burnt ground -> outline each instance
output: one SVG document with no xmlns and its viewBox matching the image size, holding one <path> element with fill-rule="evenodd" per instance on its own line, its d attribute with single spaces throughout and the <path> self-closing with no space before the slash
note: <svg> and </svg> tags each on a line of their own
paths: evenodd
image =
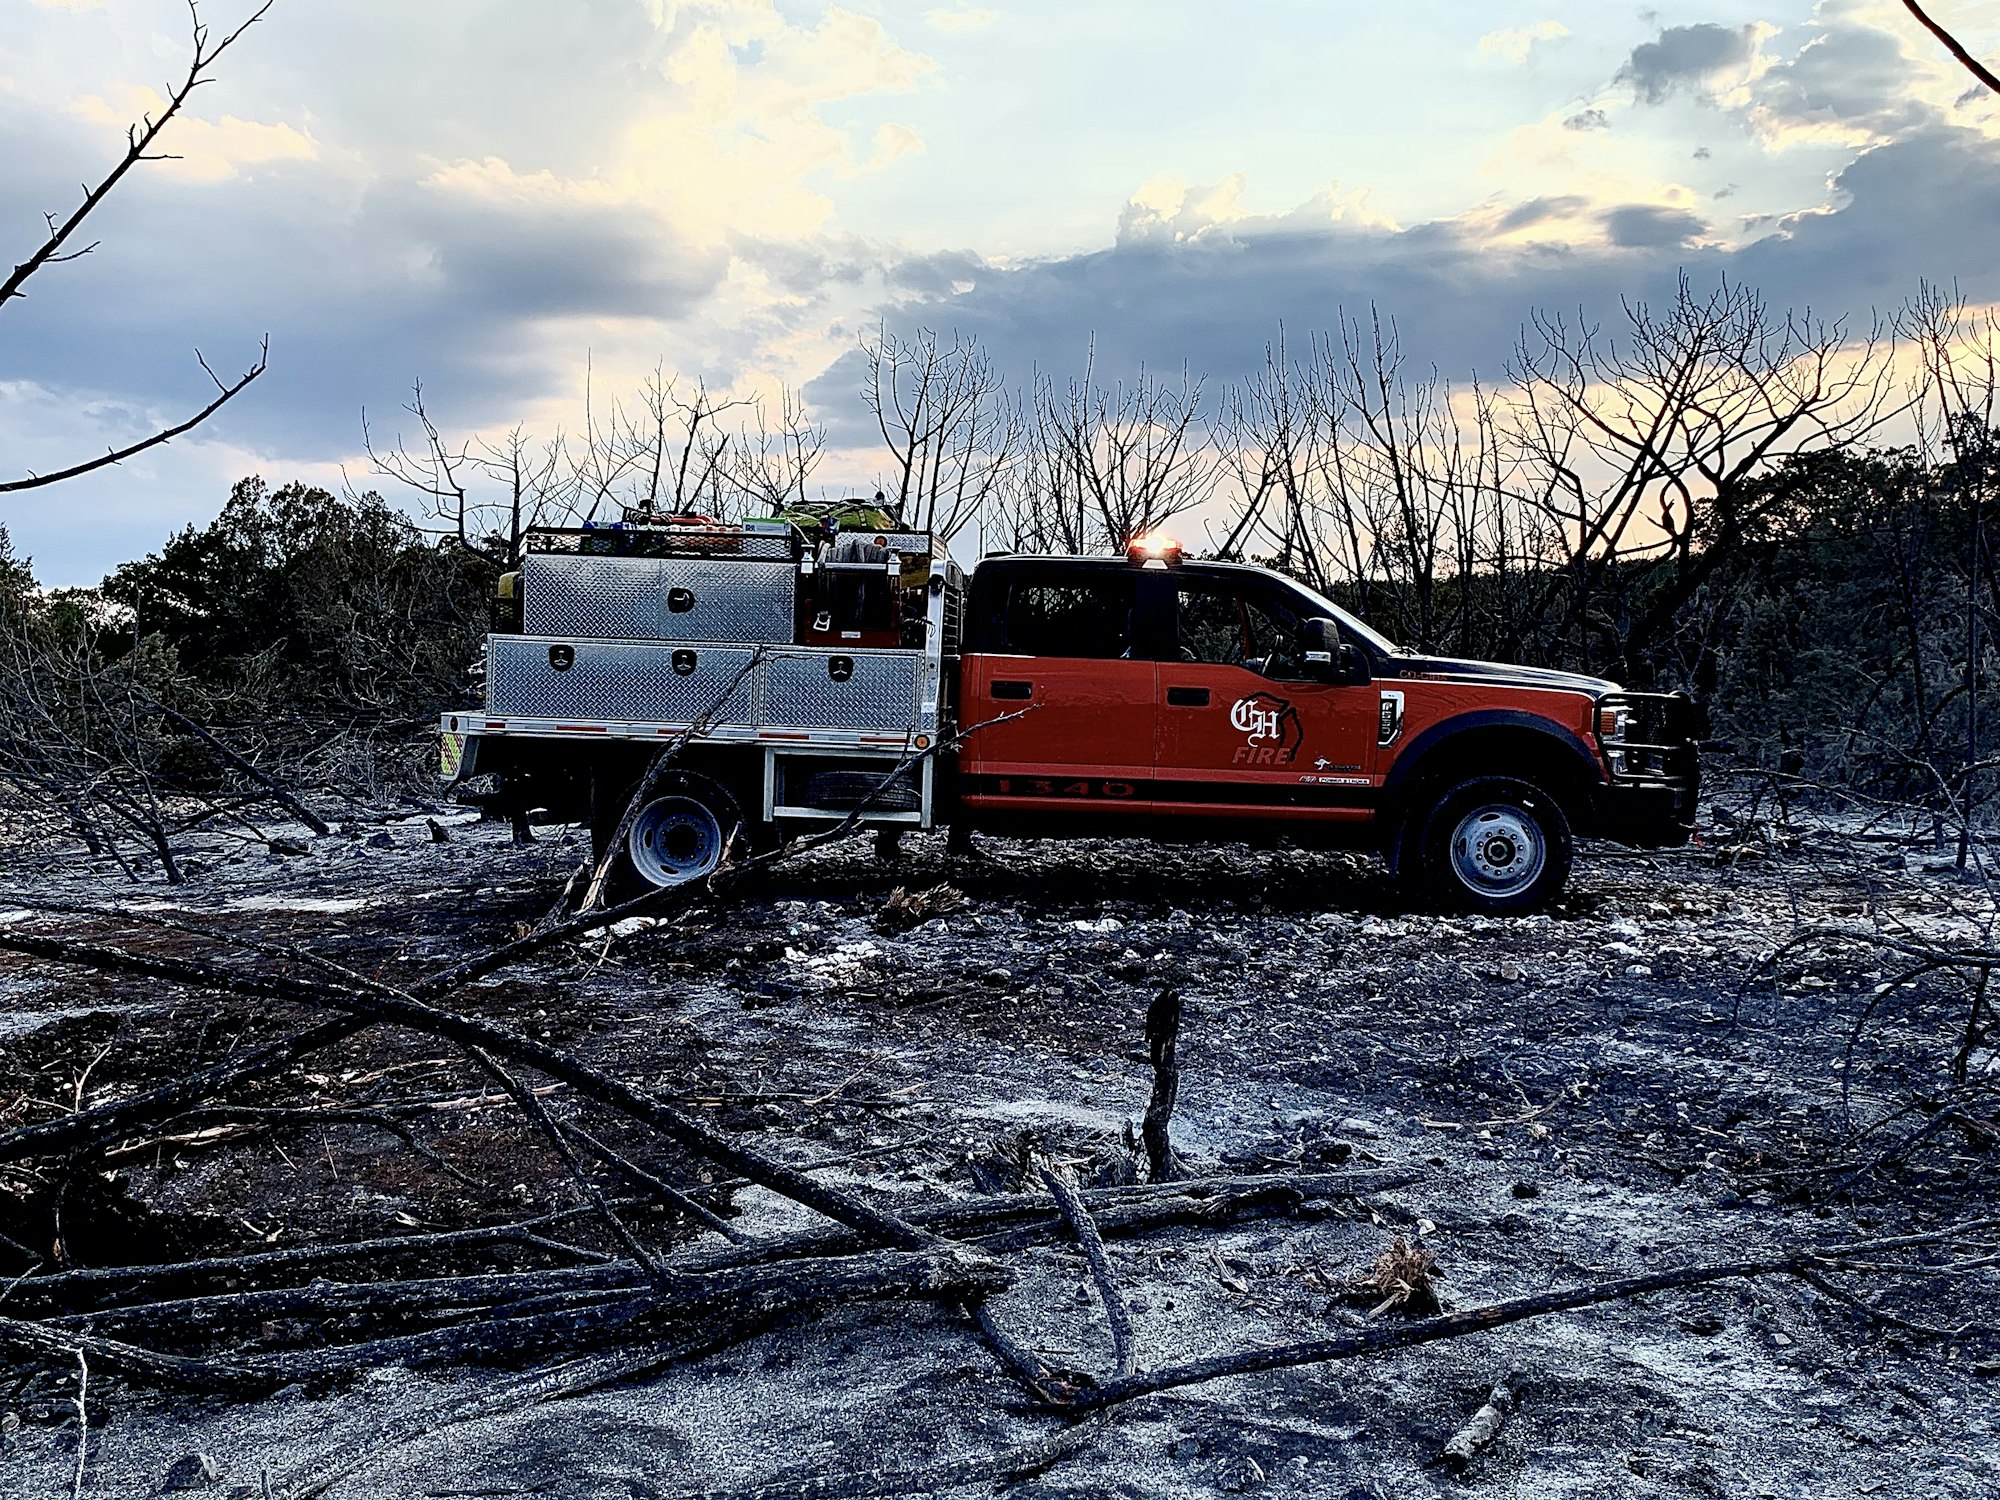
<svg viewBox="0 0 2000 1500">
<path fill-rule="evenodd" d="M 1801 930 L 1882 927 L 1969 943 L 1994 925 L 1994 899 L 1917 841 L 1800 818 L 1789 828 L 1712 825 L 1699 848 L 1656 856 L 1593 849 L 1556 912 L 1512 921 L 1433 917 L 1398 908 L 1370 860 L 1330 853 L 988 840 L 974 862 L 918 837 L 893 867 L 856 842 L 806 855 L 709 910 L 535 961 L 461 992 L 451 1003 L 545 1037 L 708 1115 L 766 1150 L 893 1203 L 1004 1189 L 1023 1134 L 1103 1182 L 1129 1173 L 1128 1134 L 1152 1083 L 1141 1036 L 1147 1003 L 1167 984 L 1186 997 L 1177 1142 L 1198 1168 L 1242 1173 L 1382 1164 L 1421 1172 L 1414 1185 L 1300 1215 L 1112 1242 L 1145 1365 L 1335 1330 L 1364 1316 L 1340 1285 L 1399 1235 L 1435 1253 L 1448 1306 L 1807 1242 L 1903 1233 L 2000 1212 L 1990 1135 L 1946 1128 L 1859 1175 L 1942 1095 L 1965 1004 L 1949 978 L 1876 995 L 1897 972 L 1881 953 L 1835 937 L 1759 967 Z M 1368 1360 L 1220 1381 L 1136 1402 L 1088 1450 L 1015 1489 L 1022 1496 L 1822 1496 L 1988 1496 L 2000 1489 L 2000 1340 L 1980 1332 L 1943 1340 L 1874 1321 L 1802 1282 L 1768 1278 L 1659 1294 Z M 647 1496 L 998 1449 L 1044 1432 L 957 1313 L 892 1303 L 821 1314 L 639 1383 L 435 1431 L 333 1488 L 337 1496 Z M 103 1266 L 496 1222 L 575 1204 L 554 1159 L 448 1047 L 385 1030 L 368 1033 L 239 1102 L 395 1108 L 436 1158 L 367 1127 L 165 1129 L 72 1179 L 56 1217 L 50 1165 L 0 1174 L 0 1231 L 27 1251 Z M 315 950 L 392 979 L 501 941 L 548 912 L 579 852 L 558 830 L 519 850 L 494 826 L 457 822 L 434 844 L 421 814 L 319 841 L 292 858 L 217 840 L 188 888 L 126 887 L 64 860 L 19 856 L 9 883 L 39 895 L 107 901 Z M 0 955 L 0 1123 L 14 1125 L 152 1085 L 304 1021 L 284 1007 L 201 996 Z M 353 1384 L 235 1404 L 92 1381 L 85 1495 L 150 1495 L 191 1451 L 218 1460 L 213 1492 L 246 1494 L 367 1446 L 380 1423 L 501 1378 L 487 1370 L 384 1370 Z M 22 1419 L 0 1456 L 0 1494 L 69 1494 L 78 1455 L 73 1376 L 26 1368 L 0 1406 Z M 1028 1343 L 1069 1365 L 1105 1369 L 1107 1341 L 1072 1250 L 1026 1254 L 1024 1278 L 996 1307 Z M 1860 1275 L 1846 1283 L 1918 1324 L 1993 1323 L 2000 1277 L 1991 1267 L 1945 1276 Z M 591 1117 L 613 1140 L 759 1232 L 806 1216 Z M 1499 1442 L 1457 1480 L 1434 1465 L 1440 1447 L 1508 1369 L 1521 1371 L 1520 1406 Z M 890 891 L 951 885 L 965 903 L 906 929 L 883 914 Z M 75 934 L 133 936 L 116 922 L 0 914 Z M 1978 1050 L 1968 1065 L 1988 1117 L 2000 1062 Z M 663 1217 L 643 1221 L 662 1240 L 694 1235 Z M 194 952 L 195 939 L 153 933 L 152 946 Z"/>
</svg>

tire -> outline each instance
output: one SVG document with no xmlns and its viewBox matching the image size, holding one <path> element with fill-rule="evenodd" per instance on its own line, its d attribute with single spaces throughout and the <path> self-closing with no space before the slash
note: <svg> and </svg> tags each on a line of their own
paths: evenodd
<svg viewBox="0 0 2000 1500">
<path fill-rule="evenodd" d="M 1406 873 L 1430 905 L 1451 911 L 1504 916 L 1534 910 L 1553 900 L 1564 887 L 1574 863 L 1574 842 L 1569 823 L 1555 797 L 1529 782 L 1508 777 L 1476 777 L 1448 787 L 1420 816 L 1407 852 L 1416 856 Z"/>
<path fill-rule="evenodd" d="M 605 896 L 613 905 L 654 889 L 666 889 L 704 879 L 720 866 L 733 841 L 749 842 L 746 821 L 736 797 L 718 782 L 695 773 L 669 772 L 656 782 L 620 838 L 619 826 L 637 785 L 614 789 L 600 785 L 593 800 L 592 835 L 594 861 L 601 864 L 610 856 Z"/>
<path fill-rule="evenodd" d="M 807 806 L 825 809 L 851 809 L 866 803 L 866 812 L 915 812 L 921 808 L 921 790 L 908 775 L 882 787 L 883 773 L 875 771 L 830 771 L 814 774 L 806 782 Z"/>
</svg>

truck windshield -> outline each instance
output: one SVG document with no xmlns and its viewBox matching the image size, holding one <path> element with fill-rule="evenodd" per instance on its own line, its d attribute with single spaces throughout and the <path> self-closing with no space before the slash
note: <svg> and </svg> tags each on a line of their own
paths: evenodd
<svg viewBox="0 0 2000 1500">
<path fill-rule="evenodd" d="M 1287 586 L 1299 596 L 1302 613 L 1309 615 L 1321 615 L 1335 620 L 1345 632 L 1368 644 L 1379 653 L 1397 656 L 1405 654 L 1401 647 L 1363 623 L 1351 614 L 1302 583 L 1288 579 Z"/>
</svg>

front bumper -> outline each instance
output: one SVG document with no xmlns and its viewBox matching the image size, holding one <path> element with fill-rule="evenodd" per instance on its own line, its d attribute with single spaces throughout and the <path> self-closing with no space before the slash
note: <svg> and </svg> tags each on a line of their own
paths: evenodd
<svg viewBox="0 0 2000 1500">
<path fill-rule="evenodd" d="M 1682 784 L 1615 782 L 1598 788 L 1595 810 L 1596 831 L 1599 837 L 1641 848 L 1677 847 L 1690 842 L 1700 787 L 1697 776 Z"/>
</svg>

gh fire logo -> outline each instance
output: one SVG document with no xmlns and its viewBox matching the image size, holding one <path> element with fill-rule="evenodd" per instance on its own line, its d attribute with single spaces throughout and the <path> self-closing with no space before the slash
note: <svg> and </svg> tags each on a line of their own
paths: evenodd
<svg viewBox="0 0 2000 1500">
<path fill-rule="evenodd" d="M 1289 702 L 1266 693 L 1259 693 L 1239 700 L 1231 707 L 1230 720 L 1233 727 L 1246 736 L 1246 743 L 1236 749 L 1232 762 L 1239 765 L 1285 765 L 1294 762 L 1302 739 L 1302 728 L 1296 711 Z"/>
</svg>

